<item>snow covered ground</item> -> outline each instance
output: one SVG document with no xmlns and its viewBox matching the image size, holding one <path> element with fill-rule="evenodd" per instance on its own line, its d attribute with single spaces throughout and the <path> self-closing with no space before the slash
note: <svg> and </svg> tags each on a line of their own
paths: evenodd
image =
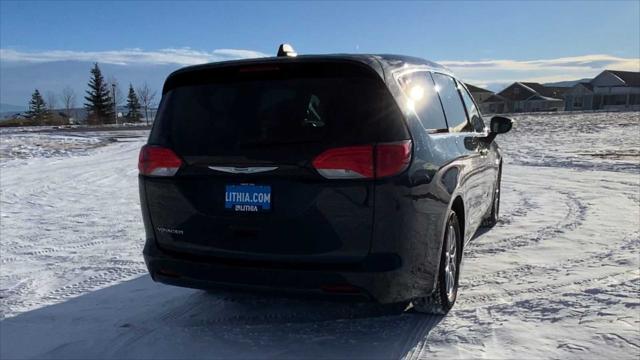
<svg viewBox="0 0 640 360">
<path fill-rule="evenodd" d="M 478 234 L 466 251 L 458 302 L 447 316 L 427 316 L 408 311 L 402 313 L 368 304 L 357 305 L 176 288 L 153 283 L 146 274 L 141 255 L 143 240 L 136 181 L 137 150 L 145 141 L 146 132 L 138 130 L 80 133 L 54 132 L 50 134 L 16 132 L 0 134 L 0 346 L 0 358 L 410 358 L 639 358 L 640 346 L 640 113 L 519 116 L 514 131 L 498 139 L 505 153 L 501 222 L 492 230 Z"/>
</svg>

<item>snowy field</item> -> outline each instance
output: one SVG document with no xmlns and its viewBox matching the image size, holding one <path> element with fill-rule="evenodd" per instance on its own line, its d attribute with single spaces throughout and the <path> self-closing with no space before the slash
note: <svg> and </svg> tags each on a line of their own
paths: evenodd
<svg viewBox="0 0 640 360">
<path fill-rule="evenodd" d="M 44 133 L 12 131 L 0 133 L 0 358 L 397 358 L 595 358 L 638 359 L 640 351 L 640 113 L 517 116 L 514 131 L 497 139 L 506 153 L 503 174 L 502 219 L 493 230 L 478 234 L 464 254 L 459 301 L 447 316 L 427 316 L 408 311 L 401 313 L 367 304 L 356 305 L 176 288 L 153 283 L 146 273 L 141 254 L 144 238 L 137 191 L 137 153 L 147 134 L 140 130 L 76 133 L 60 131 Z"/>
</svg>

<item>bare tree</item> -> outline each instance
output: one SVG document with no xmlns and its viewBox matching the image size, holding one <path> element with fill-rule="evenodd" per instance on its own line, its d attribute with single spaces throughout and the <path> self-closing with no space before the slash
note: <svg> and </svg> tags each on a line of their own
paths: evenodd
<svg viewBox="0 0 640 360">
<path fill-rule="evenodd" d="M 55 93 L 51 91 L 48 91 L 46 94 L 46 100 L 47 106 L 49 111 L 52 112 L 55 110 L 57 102 L 57 97 Z"/>
<path fill-rule="evenodd" d="M 153 104 L 156 95 L 156 91 L 152 91 L 149 87 L 146 82 L 136 90 L 140 102 L 144 110 L 145 117 L 147 125 L 149 124 L 149 109 Z"/>
<path fill-rule="evenodd" d="M 67 86 L 62 90 L 62 92 L 60 98 L 65 109 L 65 111 L 66 115 L 70 118 L 72 117 L 71 110 L 75 107 L 76 103 L 76 95 L 74 91 L 71 87 Z"/>
</svg>

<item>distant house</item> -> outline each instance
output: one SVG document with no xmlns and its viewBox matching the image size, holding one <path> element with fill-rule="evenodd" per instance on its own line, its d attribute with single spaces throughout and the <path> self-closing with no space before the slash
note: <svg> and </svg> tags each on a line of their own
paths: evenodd
<svg viewBox="0 0 640 360">
<path fill-rule="evenodd" d="M 565 106 L 563 96 L 567 89 L 563 87 L 557 87 L 545 86 L 541 84 L 532 82 L 516 82 L 506 88 L 497 94 L 499 98 L 492 98 L 496 108 L 502 104 L 504 111 L 509 113 L 518 112 L 563 111 Z M 500 98 L 505 99 L 500 102 Z"/>
<path fill-rule="evenodd" d="M 496 94 L 492 94 L 479 105 L 483 114 L 496 114 L 508 112 L 506 111 L 507 103 L 507 99 L 501 96 Z"/>
<path fill-rule="evenodd" d="M 571 88 L 566 92 L 564 96 L 565 102 L 565 111 L 594 110 L 594 94 L 593 87 L 591 83 L 578 83 Z"/>
<path fill-rule="evenodd" d="M 482 88 L 466 83 L 465 84 L 465 85 L 469 91 L 476 102 L 476 103 L 481 104 L 487 99 L 495 93 L 491 91 L 483 88 Z"/>
<path fill-rule="evenodd" d="M 27 113 L 25 112 L 21 113 L 16 113 L 9 116 L 6 118 L 12 119 L 16 119 L 21 120 L 28 119 Z"/>
<path fill-rule="evenodd" d="M 565 93 L 566 111 L 586 110 L 640 110 L 640 72 L 619 71 L 611 70 L 605 70 L 588 83 L 581 83 L 577 84 Z"/>
</svg>

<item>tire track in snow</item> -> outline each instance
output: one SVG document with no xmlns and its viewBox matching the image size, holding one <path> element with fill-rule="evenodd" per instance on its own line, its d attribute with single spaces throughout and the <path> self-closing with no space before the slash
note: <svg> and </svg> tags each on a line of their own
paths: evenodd
<svg viewBox="0 0 640 360">
<path fill-rule="evenodd" d="M 94 240 L 96 241 L 80 242 L 62 247 L 48 247 L 38 250 L 32 250 L 35 246 L 32 245 L 28 246 L 22 246 L 10 247 L 5 251 L 12 253 L 13 256 L 7 257 L 3 256 L 0 260 L 0 264 L 8 264 L 17 261 L 26 261 L 24 262 L 34 261 L 37 257 L 53 255 L 59 253 L 68 254 L 74 251 L 87 249 L 107 243 L 107 240 Z M 27 248 L 31 250 L 23 251 L 14 251 L 16 250 L 27 249 Z"/>
<path fill-rule="evenodd" d="M 627 189 L 613 184 L 608 188 L 587 185 L 598 181 L 616 184 L 619 179 L 615 174 L 597 174 L 599 178 L 586 180 L 568 171 L 565 176 L 573 181 L 563 180 L 563 171 L 555 171 L 554 176 L 564 181 L 554 181 L 539 188 L 537 174 L 508 180 L 508 186 L 516 187 L 514 191 L 504 193 L 512 198 L 511 206 L 515 208 L 523 202 L 520 196 L 529 197 L 536 195 L 533 202 L 543 206 L 523 217 L 515 217 L 506 224 L 499 223 L 494 230 L 472 241 L 465 250 L 476 255 L 468 257 L 462 276 L 460 296 L 453 311 L 444 319 L 442 324 L 429 333 L 428 340 L 418 346 L 418 358 L 443 357 L 466 357 L 489 352 L 496 356 L 509 358 L 517 356 L 508 345 L 517 343 L 522 353 L 534 356 L 537 346 L 547 342 L 557 342 L 560 353 L 553 355 L 560 357 L 584 357 L 587 351 L 598 358 L 615 348 L 628 350 L 636 348 L 615 336 L 609 336 L 611 344 L 595 347 L 587 339 L 593 336 L 593 329 L 608 329 L 610 322 L 624 321 L 630 329 L 637 329 L 640 324 L 638 316 L 624 319 L 624 314 L 640 310 L 640 275 L 637 255 L 640 251 L 640 233 L 637 226 L 638 212 L 637 201 L 629 197 Z M 549 338 L 536 339 L 525 335 L 520 338 L 504 337 L 505 327 L 514 322 L 520 324 L 533 324 L 542 329 L 549 327 Z M 498 262 L 500 270 L 467 275 L 480 265 L 486 269 L 489 262 Z M 613 332 L 635 345 L 638 332 Z M 539 196 L 544 197 L 550 190 L 558 194 L 553 202 L 547 201 L 537 202 Z M 554 323 L 562 324 L 572 331 L 553 332 Z M 534 330 L 533 326 L 523 328 L 519 325 L 518 331 Z M 551 173 L 540 173 L 540 180 Z M 527 192 L 516 191 L 527 187 Z M 578 327 L 572 326 L 573 322 L 580 323 Z M 496 349 L 493 343 L 503 345 Z M 619 213 L 617 209 L 629 209 Z"/>
<path fill-rule="evenodd" d="M 529 284 L 528 280 L 512 283 L 511 286 L 521 286 L 516 290 L 503 289 L 501 293 L 463 296 L 459 299 L 465 305 L 482 306 L 478 304 L 488 304 L 488 306 L 494 304 L 499 300 L 503 298 L 509 298 L 512 302 L 514 298 L 525 295 L 524 299 L 533 298 L 539 298 L 543 295 L 553 293 L 557 293 L 557 290 L 573 287 L 581 287 L 588 284 L 604 282 L 605 280 L 622 282 L 622 279 L 626 279 L 635 274 L 639 273 L 635 270 L 628 270 L 609 273 L 594 277 L 567 281 L 560 281 L 540 286 L 522 287 L 522 285 Z"/>
<path fill-rule="evenodd" d="M 421 315 L 422 317 L 426 317 L 426 319 L 419 319 L 407 336 L 407 341 L 403 344 L 402 349 L 399 353 L 403 359 L 412 360 L 417 360 L 422 352 L 424 351 L 427 345 L 427 332 L 436 326 L 439 321 L 441 321 L 444 316 L 440 315 Z"/>
<path fill-rule="evenodd" d="M 617 301 L 607 297 L 593 296 L 604 289 L 609 289 L 619 298 L 620 288 L 635 287 L 635 297 L 632 290 L 627 292 L 636 309 L 640 307 L 637 296 L 637 283 L 640 278 L 629 279 L 623 276 L 619 276 L 607 282 L 605 286 L 586 280 L 580 285 L 593 285 L 580 288 L 573 288 L 568 291 L 551 291 L 531 297 L 507 298 L 499 302 L 492 298 L 484 298 L 485 303 L 481 306 L 476 303 L 459 302 L 453 312 L 456 318 L 455 327 L 447 323 L 431 332 L 425 346 L 421 347 L 420 359 L 430 358 L 438 355 L 441 349 L 451 344 L 464 344 L 465 353 L 455 352 L 458 357 L 470 357 L 478 351 L 487 351 L 486 347 L 496 340 L 496 331 L 503 328 L 505 322 L 529 322 L 541 326 L 558 322 L 569 323 L 576 322 L 580 328 L 585 329 L 588 338 L 593 337 L 593 322 L 600 316 L 611 316 L 611 306 Z M 588 346 L 577 345 L 566 332 L 556 333 L 549 329 L 554 340 L 558 342 L 557 349 L 589 351 L 590 356 L 594 356 L 594 351 L 603 349 L 602 341 L 598 341 L 596 347 L 584 340 L 578 340 L 577 344 L 583 344 Z M 511 348 L 493 349 L 495 357 L 514 358 Z M 563 358 L 584 358 L 585 353 L 581 352 L 577 357 L 564 353 Z M 532 357 L 532 349 L 517 352 Z M 625 349 L 625 344 L 611 344 L 618 349 Z M 538 340 L 530 337 L 524 334 L 524 339 Z M 629 324 L 633 328 L 637 328 L 637 324 Z M 585 317 L 590 317 L 589 322 L 584 321 Z M 613 321 L 622 321 L 618 316 Z M 535 348 L 536 344 L 532 341 L 531 347 Z M 628 349 L 622 353 L 629 354 Z M 546 353 L 554 350 L 548 349 Z"/>
<path fill-rule="evenodd" d="M 85 243 L 79 243 L 75 245 L 55 248 L 46 248 L 39 250 L 32 250 L 23 252 L 19 252 L 15 255 L 20 255 L 23 259 L 25 255 L 27 260 L 32 256 L 35 257 L 45 255 L 49 255 L 60 252 L 64 253 L 80 249 L 85 249 L 93 247 L 99 245 L 104 244 L 107 240 L 96 240 Z"/>
<path fill-rule="evenodd" d="M 124 281 L 146 273 L 146 268 L 114 268 L 103 270 L 78 282 L 66 285 L 45 293 L 42 295 L 25 299 L 25 295 L 37 295 L 36 291 L 37 281 L 33 279 L 29 279 L 21 283 L 20 286 L 13 289 L 4 294 L 3 305 L 6 309 L 5 315 L 8 315 L 45 304 L 56 303 L 106 286 L 114 282 Z"/>
<path fill-rule="evenodd" d="M 511 251 L 523 247 L 534 246 L 546 240 L 553 238 L 569 231 L 575 230 L 585 221 L 587 210 L 587 206 L 581 201 L 577 197 L 574 192 L 562 191 L 558 191 L 566 198 L 562 201 L 567 210 L 563 218 L 555 224 L 544 226 L 535 230 L 532 234 L 528 233 L 523 234 L 513 237 L 501 239 L 487 243 L 479 243 L 475 246 L 470 246 L 465 255 L 472 258 L 492 254 Z"/>
<path fill-rule="evenodd" d="M 4 302 L 13 297 L 21 297 L 25 294 L 29 292 L 33 286 L 34 280 L 32 279 L 26 279 L 21 281 L 17 284 L 10 288 L 0 290 L 0 298 Z"/>
<path fill-rule="evenodd" d="M 518 202 L 514 206 L 507 209 L 507 213 L 503 215 L 500 215 L 499 222 L 500 225 L 505 226 L 515 221 L 525 217 L 532 211 L 539 208 L 539 205 L 533 201 L 530 197 L 526 195 L 523 191 L 515 189 L 511 191 L 518 196 Z M 506 209 L 500 209 L 503 211 Z"/>
<path fill-rule="evenodd" d="M 140 137 L 136 142 L 112 143 L 103 147 L 87 151 L 85 156 L 54 159 L 35 158 L 18 164 L 2 174 L 2 190 L 0 194 L 2 205 L 2 238 L 0 263 L 3 274 L 16 276 L 27 281 L 22 283 L 20 291 L 6 292 L 2 307 L 4 314 L 12 314 L 45 304 L 55 302 L 144 273 L 144 266 L 141 260 L 141 244 L 144 237 L 138 206 L 137 189 L 136 155 L 145 138 Z M 56 275 L 54 283 L 67 285 L 48 293 L 50 278 L 51 273 Z M 0 288 L 5 288 L 15 281 L 3 276 L 0 280 Z M 3 169 L 14 163 L 0 163 Z"/>
<path fill-rule="evenodd" d="M 0 258 L 0 264 L 8 264 L 19 260 L 19 258 L 15 257 L 8 257 L 2 256 L 4 257 Z"/>
<path fill-rule="evenodd" d="M 498 285 L 505 282 L 533 276 L 547 275 L 551 273 L 557 273 L 564 270 L 573 269 L 581 265 L 591 265 L 604 262 L 610 260 L 622 251 L 638 251 L 640 248 L 640 231 L 628 236 L 628 237 L 620 243 L 613 243 L 598 250 L 597 252 L 564 259 L 555 263 L 542 265 L 528 264 L 499 271 L 484 274 L 477 276 L 463 277 L 462 291 L 492 285 Z"/>
<path fill-rule="evenodd" d="M 147 268 L 110 268 L 89 277 L 79 282 L 67 285 L 49 292 L 42 297 L 42 300 L 46 302 L 53 301 L 59 301 L 74 296 L 79 295 L 104 286 L 117 281 L 121 281 L 135 277 L 147 273 Z"/>
</svg>

